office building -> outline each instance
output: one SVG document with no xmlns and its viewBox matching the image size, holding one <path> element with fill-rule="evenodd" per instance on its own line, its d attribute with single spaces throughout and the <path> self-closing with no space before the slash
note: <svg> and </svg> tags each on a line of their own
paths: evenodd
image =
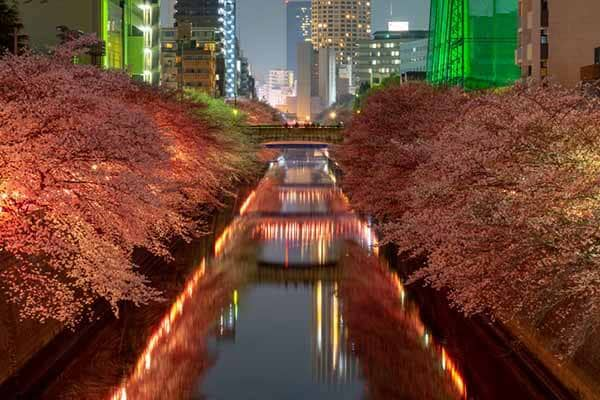
<svg viewBox="0 0 600 400">
<path fill-rule="evenodd" d="M 298 43 L 307 42 L 311 42 L 311 1 L 292 1 L 286 0 L 286 25 L 287 65 L 287 69 L 292 71 L 297 74 L 297 47 Z"/>
<path fill-rule="evenodd" d="M 193 26 L 200 27 L 219 27 L 219 8 L 220 10 L 219 0 L 177 0 L 174 5 L 175 13 L 175 20 L 178 22 L 190 22 Z"/>
<path fill-rule="evenodd" d="M 291 71 L 283 69 L 275 69 L 269 71 L 269 75 L 267 85 L 268 85 L 267 98 L 267 102 L 272 106 L 281 110 L 282 111 L 287 112 L 287 98 L 295 95 L 294 90 L 294 73 Z"/>
<path fill-rule="evenodd" d="M 318 86 L 319 90 L 318 93 L 323 108 L 326 108 L 332 105 L 336 100 L 336 76 L 337 78 L 336 69 L 335 50 L 331 48 L 322 48 L 318 50 L 318 57 L 319 77 Z"/>
<path fill-rule="evenodd" d="M 354 73 L 359 83 L 368 83 L 372 86 L 380 83 L 382 79 L 394 74 L 411 79 L 425 79 L 428 41 L 428 31 L 379 31 L 374 33 L 373 38 L 369 40 L 359 41 L 358 46 Z"/>
<path fill-rule="evenodd" d="M 369 39 L 371 32 L 371 1 L 359 0 L 312 0 L 312 42 L 315 49 L 324 48 L 333 48 L 336 52 L 336 64 L 351 64 L 359 41 Z"/>
<path fill-rule="evenodd" d="M 191 23 L 193 27 L 204 28 L 216 28 L 219 33 L 218 38 L 219 42 L 217 62 L 217 73 L 219 77 L 219 90 L 220 94 L 228 98 L 235 98 L 237 95 L 238 84 L 237 69 L 239 55 L 238 52 L 238 40 L 236 36 L 236 0 L 178 0 L 175 5 L 175 17 L 176 23 L 180 23 L 184 22 Z"/>
<path fill-rule="evenodd" d="M 19 11 L 24 27 L 23 33 L 29 36 L 29 45 L 35 50 L 44 51 L 59 44 L 62 37 L 72 37 L 86 33 L 96 33 L 104 43 L 104 50 L 83 60 L 110 69 L 121 69 L 127 71 L 134 79 L 152 84 L 159 84 L 159 25 L 160 9 L 158 0 L 62 0 L 60 8 L 53 2 L 19 2 Z"/>
<path fill-rule="evenodd" d="M 520 72 L 515 60 L 515 51 L 517 47 L 518 13 L 518 0 L 480 0 L 476 2 L 465 0 L 431 0 L 427 80 L 434 84 L 459 85 L 469 89 L 487 88 L 510 85 L 520 78 Z"/>
<path fill-rule="evenodd" d="M 226 98 L 235 98 L 237 95 L 237 69 L 238 47 L 238 40 L 236 34 L 237 21 L 236 10 L 236 0 L 219 0 L 220 7 L 219 10 L 219 17 L 221 36 L 221 48 L 224 60 L 224 94 Z"/>
<path fill-rule="evenodd" d="M 297 121 L 308 121 L 312 120 L 312 94 L 313 70 L 314 66 L 313 57 L 313 51 L 312 44 L 307 42 L 298 44 L 297 49 L 298 71 L 297 83 L 296 110 Z"/>
<path fill-rule="evenodd" d="M 521 76 L 538 80 L 549 76 L 564 85 L 574 87 L 582 80 L 589 80 L 600 79 L 600 23 L 597 19 L 600 15 L 600 1 L 573 0 L 568 2 L 552 0 L 519 0 L 519 7 L 520 24 L 519 29 L 519 47 L 516 53 L 516 58 L 521 70 Z"/>
<path fill-rule="evenodd" d="M 161 28 L 161 86 L 171 89 L 185 88 L 203 91 L 213 96 L 217 95 L 217 59 L 216 55 L 217 47 L 216 37 L 217 33 L 214 28 L 193 28 L 191 34 L 191 40 L 177 41 L 176 28 Z"/>
</svg>

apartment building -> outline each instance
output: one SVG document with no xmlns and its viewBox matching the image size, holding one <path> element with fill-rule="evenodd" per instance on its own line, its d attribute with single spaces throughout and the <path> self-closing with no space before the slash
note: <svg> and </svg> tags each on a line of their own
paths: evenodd
<svg viewBox="0 0 600 400">
<path fill-rule="evenodd" d="M 177 41 L 175 28 L 161 28 L 161 86 L 172 89 L 183 88 L 189 88 L 203 91 L 213 96 L 217 95 L 217 54 L 216 30 L 211 28 L 193 28 L 191 34 L 191 40 Z"/>
<path fill-rule="evenodd" d="M 350 64 L 357 47 L 358 41 L 370 39 L 371 30 L 371 1 L 359 0 L 312 0 L 312 43 L 315 49 L 324 48 L 335 48 L 337 64 Z"/>
<path fill-rule="evenodd" d="M 575 87 L 581 80 L 600 79 L 600 1 L 578 0 L 519 0 L 519 43 L 516 55 L 516 61 L 520 65 L 522 77 L 526 78 L 541 79 L 547 77 L 551 77 L 566 86 Z"/>
</svg>

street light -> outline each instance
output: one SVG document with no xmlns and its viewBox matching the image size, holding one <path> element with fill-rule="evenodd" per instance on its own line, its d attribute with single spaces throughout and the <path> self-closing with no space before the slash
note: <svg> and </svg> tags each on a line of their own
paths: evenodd
<svg viewBox="0 0 600 400">
<path fill-rule="evenodd" d="M 337 115 L 335 111 L 331 111 L 329 115 L 330 119 L 335 120 L 337 116 Z"/>
</svg>

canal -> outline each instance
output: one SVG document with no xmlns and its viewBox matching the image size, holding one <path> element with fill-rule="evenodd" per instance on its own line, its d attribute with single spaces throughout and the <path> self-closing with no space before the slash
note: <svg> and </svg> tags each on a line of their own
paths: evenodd
<svg viewBox="0 0 600 400">
<path fill-rule="evenodd" d="M 489 336 L 486 329 L 449 309 L 442 295 L 430 290 L 403 286 L 406 273 L 380 251 L 372 226 L 353 212 L 340 186 L 326 146 L 289 146 L 281 148 L 260 183 L 235 206 L 235 217 L 211 239 L 180 248 L 173 264 L 176 277 L 161 279 L 165 302 L 140 308 L 122 307 L 120 318 L 102 325 L 76 358 L 58 372 L 54 380 L 39 393 L 39 397 L 50 399 L 423 399 L 539 399 L 554 398 L 514 358 L 509 349 Z"/>
</svg>

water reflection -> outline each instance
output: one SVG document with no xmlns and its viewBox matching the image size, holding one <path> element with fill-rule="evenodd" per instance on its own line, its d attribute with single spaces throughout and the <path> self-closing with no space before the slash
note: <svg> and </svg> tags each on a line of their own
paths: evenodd
<svg viewBox="0 0 600 400">
<path fill-rule="evenodd" d="M 313 370 L 316 381 L 326 383 L 347 383 L 357 381 L 359 377 L 358 359 L 353 350 L 353 346 L 348 337 L 348 331 L 344 323 L 341 307 L 342 303 L 338 297 L 338 283 L 324 282 L 319 280 L 313 287 L 313 333 L 312 337 L 313 347 Z"/>
<path fill-rule="evenodd" d="M 348 200 L 339 188 L 325 149 L 287 149 L 272 163 L 264 178 L 239 206 L 239 214 L 215 241 L 212 267 L 223 270 L 223 266 L 238 279 L 225 280 L 232 288 L 214 310 L 212 330 L 191 331 L 186 313 L 194 314 L 211 310 L 187 306 L 197 296 L 215 296 L 226 289 L 207 284 L 205 292 L 199 292 L 198 285 L 208 269 L 204 260 L 149 340 L 133 372 L 113 396 L 113 400 L 157 398 L 242 398 L 250 392 L 252 397 L 292 398 L 300 392 L 299 398 L 395 398 L 399 396 L 406 398 L 455 398 L 466 397 L 466 387 L 458 368 L 445 349 L 434 341 L 420 319 L 417 308 L 406 300 L 406 293 L 398 276 L 381 267 L 377 259 L 377 240 L 370 226 L 349 209 Z M 187 371 L 178 371 L 180 375 L 167 373 L 180 347 L 199 342 L 210 331 L 209 353 L 187 354 L 192 363 L 207 363 L 197 358 L 210 358 L 211 351 L 217 363 L 210 369 L 195 370 L 195 378 Z M 389 388 L 402 383 L 402 379 L 411 363 L 420 364 L 422 383 L 406 381 L 399 392 Z M 174 388 L 166 396 L 162 387 Z M 195 388 L 191 383 L 194 379 L 201 384 Z M 287 383 L 284 375 L 294 377 Z"/>
<path fill-rule="evenodd" d="M 345 242 L 350 239 L 371 251 L 376 245 L 376 238 L 369 225 L 358 218 L 349 208 L 348 200 L 336 183 L 336 178 L 331 167 L 331 162 L 327 156 L 327 148 L 310 150 L 292 149 L 284 150 L 277 160 L 271 163 L 268 172 L 255 191 L 250 194 L 240 207 L 240 215 L 215 243 L 215 255 L 223 255 L 230 244 L 249 229 L 258 251 L 257 257 L 260 263 L 277 266 L 294 267 L 322 266 L 338 263 Z"/>
<path fill-rule="evenodd" d="M 86 350 L 43 395 L 32 398 L 138 400 L 157 399 L 363 399 L 540 399 L 549 397 L 528 382 L 525 374 L 506 361 L 506 348 L 497 348 L 471 324 L 451 313 L 442 297 L 407 289 L 399 276 L 378 253 L 377 241 L 370 224 L 353 213 L 337 182 L 326 148 L 287 148 L 274 160 L 258 186 L 238 203 L 238 216 L 214 239 L 213 255 L 194 247 L 182 249 L 181 263 L 187 263 L 180 271 L 191 271 L 185 283 L 175 281 L 171 293 L 179 293 L 169 306 L 151 305 L 141 309 L 128 308 L 120 321 L 109 324 Z"/>
</svg>

